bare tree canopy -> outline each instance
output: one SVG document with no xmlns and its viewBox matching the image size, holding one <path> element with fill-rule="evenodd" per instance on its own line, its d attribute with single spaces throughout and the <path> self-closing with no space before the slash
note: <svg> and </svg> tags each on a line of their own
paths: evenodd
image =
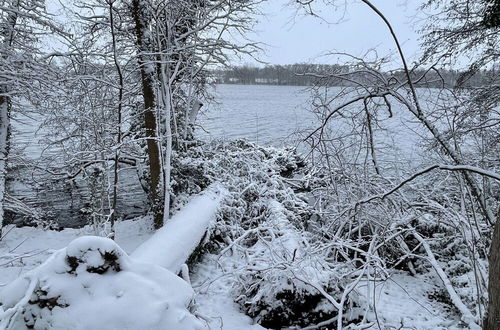
<svg viewBox="0 0 500 330">
<path fill-rule="evenodd" d="M 494 0 L 426 0 L 416 3 L 373 0 L 283 0 L 279 17 L 261 15 L 271 3 L 260 0 L 0 0 L 0 329 L 87 329 L 91 328 L 212 329 L 500 329 L 500 93 L 499 58 L 500 1 Z M 272 36 L 284 43 L 295 38 L 305 53 L 313 51 L 312 42 L 325 51 L 313 60 L 292 64 L 284 47 L 277 63 L 265 63 L 266 38 Z M 258 19 L 279 22 L 289 12 L 288 23 L 328 25 L 329 30 L 283 30 L 294 38 L 270 31 L 258 31 Z M 420 49 L 414 54 L 400 23 L 407 12 L 419 23 Z M 344 50 L 356 41 L 359 46 L 355 54 Z M 385 46 L 371 47 L 381 39 Z"/>
</svg>

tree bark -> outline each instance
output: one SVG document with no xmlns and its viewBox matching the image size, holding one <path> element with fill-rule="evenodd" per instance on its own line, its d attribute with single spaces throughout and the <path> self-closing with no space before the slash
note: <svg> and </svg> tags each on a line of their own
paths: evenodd
<svg viewBox="0 0 500 330">
<path fill-rule="evenodd" d="M 487 316 L 483 326 L 483 330 L 496 330 L 500 329 L 500 212 L 499 212 L 495 226 L 490 249 L 489 264 L 489 277 L 488 288 L 489 302 Z"/>
<path fill-rule="evenodd" d="M 157 139 L 157 129 L 155 112 L 156 106 L 154 83 L 154 63 L 148 60 L 146 53 L 149 51 L 148 46 L 148 38 L 147 33 L 148 29 L 147 22 L 149 21 L 148 16 L 143 7 L 140 0 L 132 0 L 132 15 L 135 23 L 136 43 L 139 51 L 138 56 L 138 63 L 140 67 L 144 102 L 144 116 L 145 130 L 149 162 L 150 182 L 150 194 L 154 215 L 154 224 L 155 228 L 159 228 L 163 226 L 163 204 L 162 206 L 159 190 L 159 185 L 161 174 L 161 169 L 160 152 Z"/>
<path fill-rule="evenodd" d="M 9 88 L 5 83 L 4 86 L 0 88 L 0 238 L 1 240 L 4 221 L 4 204 L 6 188 L 6 181 L 7 163 L 9 147 L 10 114 L 11 108 L 11 100 L 9 94 Z M 9 51 L 12 46 L 14 35 L 14 30 L 18 17 L 17 10 L 20 4 L 19 0 L 13 2 L 11 5 L 12 11 L 6 16 L 5 27 L 2 34 L 3 40 L 0 48 L 3 60 L 7 61 L 8 57 Z"/>
<path fill-rule="evenodd" d="M 172 120 L 176 119 L 172 118 L 171 87 L 168 77 L 164 72 L 165 68 L 163 64 L 161 68 L 162 90 L 163 109 L 165 112 L 165 134 L 166 146 L 164 154 L 163 166 L 164 194 L 164 205 L 163 203 L 164 216 L 163 220 L 164 222 L 168 221 L 170 206 L 170 190 L 171 168 L 172 144 Z"/>
<path fill-rule="evenodd" d="M 6 173 L 7 167 L 8 149 L 8 141 L 10 121 L 10 99 L 6 96 L 1 96 L 3 91 L 0 91 L 0 237 L 1 239 L 3 225 L 4 221 L 4 203 L 6 187 Z"/>
<path fill-rule="evenodd" d="M 118 73 L 119 81 L 117 116 L 117 144 L 115 152 L 114 167 L 113 197 L 112 201 L 111 228 L 111 239 L 115 240 L 115 227 L 116 211 L 118 195 L 118 190 L 119 173 L 118 175 L 119 167 L 119 161 L 122 138 L 122 132 L 121 128 L 122 124 L 122 108 L 123 98 L 124 82 L 121 67 L 118 60 L 116 36 L 114 26 L 113 1 L 109 1 L 109 9 L 110 27 L 112 39 L 113 54 L 113 58 L 117 73 Z"/>
</svg>

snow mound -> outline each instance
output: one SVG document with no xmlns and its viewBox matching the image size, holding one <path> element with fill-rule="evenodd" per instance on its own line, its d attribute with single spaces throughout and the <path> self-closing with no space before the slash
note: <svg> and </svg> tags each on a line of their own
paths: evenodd
<svg viewBox="0 0 500 330">
<path fill-rule="evenodd" d="M 189 284 L 169 271 L 157 265 L 140 262 L 131 258 L 112 240 L 100 237 L 86 236 L 75 239 L 67 247 L 57 251 L 44 263 L 8 285 L 0 293 L 0 329 L 167 329 L 204 329 L 204 326 L 191 312 L 194 293 Z"/>
</svg>

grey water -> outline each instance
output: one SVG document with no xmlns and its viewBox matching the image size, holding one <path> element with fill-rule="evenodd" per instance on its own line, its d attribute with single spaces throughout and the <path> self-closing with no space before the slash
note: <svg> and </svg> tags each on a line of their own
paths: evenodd
<svg viewBox="0 0 500 330">
<path fill-rule="evenodd" d="M 283 146 L 299 146 L 299 151 L 308 149 L 304 139 L 311 130 L 316 128 L 323 122 L 312 112 L 311 99 L 311 90 L 305 86 L 239 85 L 222 84 L 216 86 L 214 90 L 215 100 L 219 103 L 210 103 L 205 106 L 198 121 L 199 127 L 197 133 L 200 138 L 206 140 L 223 138 L 228 139 L 243 138 L 260 145 Z M 393 118 L 386 114 L 379 115 L 380 119 L 374 129 L 374 140 L 378 147 L 378 152 L 382 161 L 391 162 L 399 161 L 403 159 L 412 160 L 422 157 L 421 143 L 428 135 L 421 125 L 415 121 L 411 114 L 396 103 L 393 108 Z M 339 137 L 347 131 L 346 123 L 331 120 L 328 124 L 333 135 Z M 426 90 L 420 91 L 423 99 L 429 99 L 433 96 Z M 353 106 L 360 108 L 359 104 Z M 340 88 L 329 88 L 333 90 Z"/>
<path fill-rule="evenodd" d="M 300 151 L 307 151 L 307 144 L 304 139 L 308 132 L 320 125 L 321 121 L 311 110 L 311 93 L 308 87 L 256 85 L 216 85 L 213 93 L 215 102 L 206 102 L 198 119 L 196 133 L 198 137 L 204 140 L 219 139 L 246 139 L 259 145 L 280 147 L 285 146 L 295 146 Z M 77 226 L 86 221 L 86 215 L 82 213 L 86 206 L 87 189 L 84 182 L 73 180 L 49 188 L 43 186 L 43 180 L 35 178 L 33 168 L 29 166 L 45 151 L 43 145 L 43 129 L 39 129 L 39 123 L 44 118 L 26 117 L 19 116 L 13 123 L 10 165 L 16 169 L 10 172 L 8 186 L 9 194 L 33 207 L 50 207 L 51 214 L 63 226 Z M 380 114 L 374 134 L 379 161 L 388 164 L 406 162 L 407 164 L 423 157 L 420 142 L 426 139 L 426 132 L 404 110 L 396 106 L 393 110 L 395 114 L 392 118 L 385 114 Z M 146 202 L 135 168 L 129 167 L 120 172 L 120 184 L 119 189 L 121 198 L 117 203 L 123 217 L 133 217 L 143 213 Z M 348 128 L 344 122 L 332 121 L 328 123 L 332 136 L 337 137 L 332 144 L 343 144 L 341 137 Z M 427 99 L 431 99 L 433 95 L 426 95 Z"/>
<path fill-rule="evenodd" d="M 309 106 L 308 102 L 310 94 L 307 87 L 295 86 L 251 85 L 236 85 L 220 84 L 215 87 L 213 91 L 215 102 L 208 103 L 203 109 L 198 120 L 200 126 L 197 131 L 198 136 L 203 139 L 221 138 L 226 139 L 236 139 L 243 138 L 261 145 L 283 146 L 298 141 L 297 133 L 314 126 L 316 120 L 313 114 L 307 110 Z"/>
</svg>

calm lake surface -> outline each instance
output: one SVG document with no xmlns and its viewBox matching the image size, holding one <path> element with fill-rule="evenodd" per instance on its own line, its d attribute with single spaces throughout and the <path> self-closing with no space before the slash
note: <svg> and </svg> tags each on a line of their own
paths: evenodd
<svg viewBox="0 0 500 330">
<path fill-rule="evenodd" d="M 243 138 L 261 145 L 272 146 L 298 146 L 298 152 L 307 152 L 307 146 L 303 142 L 304 132 L 318 127 L 321 121 L 310 111 L 311 95 L 307 87 L 252 85 L 216 85 L 214 92 L 216 103 L 205 104 L 198 120 L 196 133 L 202 140 Z M 76 226 L 84 224 L 87 220 L 82 211 L 88 204 L 88 188 L 84 180 L 63 181 L 54 186 L 44 187 L 45 178 L 37 177 L 45 172 L 39 170 L 35 171 L 25 160 L 36 162 L 42 152 L 47 153 L 40 142 L 43 138 L 43 130 L 37 130 L 43 119 L 43 115 L 36 115 L 41 118 L 29 117 L 17 118 L 13 122 L 11 164 L 17 168 L 9 173 L 8 188 L 11 195 L 34 207 L 47 208 L 62 226 Z M 387 168 L 400 167 L 407 168 L 418 165 L 425 155 L 420 147 L 420 143 L 426 136 L 425 132 L 406 111 L 394 105 L 392 118 L 383 112 L 377 116 L 381 118 L 374 130 L 374 136 L 379 164 Z M 143 214 L 146 203 L 146 196 L 140 187 L 136 168 L 125 167 L 120 170 L 119 200 L 117 208 L 123 217 L 132 217 Z M 346 123 L 332 121 L 328 124 L 332 136 L 341 137 L 349 130 Z M 343 148 L 351 143 L 340 139 L 334 139 L 335 147 Z M 421 98 L 432 100 L 432 93 Z M 359 150 L 357 142 L 352 145 L 353 150 Z M 359 128 L 361 136 L 366 136 L 366 132 Z M 355 104 L 352 109 L 360 109 L 359 104 Z M 368 153 L 360 158 L 370 159 Z M 353 123 L 357 127 L 363 127 L 361 123 Z M 359 158 L 352 162 L 359 163 Z"/>
<path fill-rule="evenodd" d="M 311 112 L 307 111 L 309 95 L 307 87 L 289 86 L 245 85 L 217 85 L 214 91 L 216 103 L 206 105 L 199 119 L 199 123 L 203 129 L 198 129 L 197 133 L 202 139 L 219 138 L 232 139 L 245 138 L 257 144 L 279 146 L 294 143 L 298 138 L 295 133 L 314 126 L 315 118 Z"/>
<path fill-rule="evenodd" d="M 197 133 L 201 139 L 223 138 L 227 139 L 244 138 L 261 145 L 283 146 L 290 145 L 294 146 L 302 141 L 304 134 L 297 134 L 317 127 L 321 123 L 311 111 L 311 94 L 307 87 L 289 86 L 245 85 L 215 85 L 215 98 L 218 104 L 209 104 L 204 107 L 204 111 L 200 116 L 198 122 L 203 129 L 198 128 Z M 408 159 L 421 158 L 421 149 L 419 144 L 427 134 L 414 120 L 408 112 L 394 105 L 394 118 L 389 118 L 388 114 L 382 114 L 380 124 L 375 130 L 374 137 L 382 159 L 389 162 L 399 161 L 403 158 Z M 331 121 L 330 126 L 334 133 L 342 134 L 343 128 L 342 123 Z M 422 95 L 424 99 L 431 95 Z"/>
<path fill-rule="evenodd" d="M 311 111 L 311 95 L 307 87 L 293 86 L 245 85 L 223 85 L 217 85 L 213 91 L 215 102 L 207 103 L 202 109 L 197 122 L 196 136 L 206 140 L 215 139 L 233 139 L 244 138 L 261 145 L 283 146 L 294 145 L 303 140 L 304 132 L 318 127 L 320 122 Z M 409 156 L 418 150 L 418 141 L 426 136 L 426 132 L 414 120 L 408 112 L 393 105 L 394 118 L 390 118 L 383 113 L 374 134 L 377 145 L 384 149 L 384 146 L 396 147 L 403 151 Z M 39 142 L 43 137 L 43 129 L 39 130 L 39 125 L 43 119 L 41 114 L 33 117 L 21 117 L 13 121 L 12 149 L 11 153 L 26 159 L 34 160 L 38 158 L 43 150 Z M 328 123 L 334 134 L 342 132 L 344 128 L 342 123 L 332 121 Z M 428 99 L 430 95 L 422 95 L 423 100 Z M 359 103 L 353 106 L 359 108 Z"/>
</svg>

